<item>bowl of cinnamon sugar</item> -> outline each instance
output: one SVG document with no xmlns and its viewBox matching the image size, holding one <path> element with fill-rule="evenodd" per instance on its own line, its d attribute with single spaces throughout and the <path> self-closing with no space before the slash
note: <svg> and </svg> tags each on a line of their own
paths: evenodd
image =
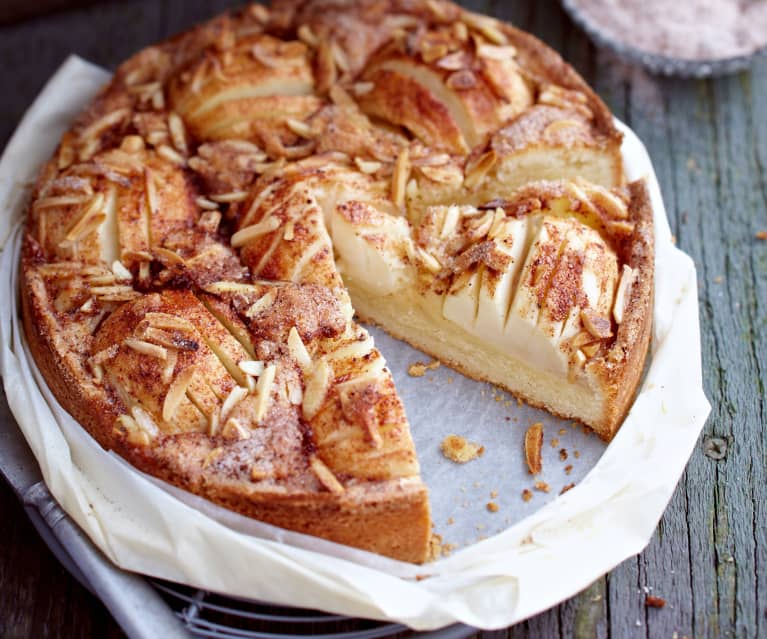
<svg viewBox="0 0 767 639">
<path fill-rule="evenodd" d="M 749 67 L 756 56 L 767 54 L 767 0 L 562 0 L 562 5 L 571 17 L 591 38 L 598 46 L 610 49 L 629 62 L 638 64 L 655 74 L 680 77 L 700 78 L 724 75 L 737 72 Z"/>
</svg>

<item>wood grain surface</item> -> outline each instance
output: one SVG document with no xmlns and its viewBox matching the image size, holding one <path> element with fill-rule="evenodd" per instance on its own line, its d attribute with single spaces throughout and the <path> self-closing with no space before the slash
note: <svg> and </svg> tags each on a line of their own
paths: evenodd
<svg viewBox="0 0 767 639">
<path fill-rule="evenodd" d="M 659 178 L 678 245 L 694 258 L 698 268 L 705 390 L 714 407 L 699 444 L 648 548 L 560 606 L 507 630 L 480 634 L 484 637 L 611 637 L 618 638 L 767 637 L 767 458 L 764 383 L 767 370 L 767 242 L 755 237 L 767 224 L 767 60 L 756 61 L 751 71 L 716 80 L 690 81 L 655 78 L 594 47 L 552 0 L 508 1 L 463 3 L 509 21 L 540 36 L 576 67 L 622 120 L 632 126 L 648 147 Z M 111 68 L 134 51 L 234 5 L 230 2 L 207 0 L 117 0 L 59 11 L 51 15 L 0 26 L 0 148 L 4 145 L 25 110 L 45 82 L 70 52 Z M 119 637 L 121 632 L 101 605 L 61 568 L 34 531 L 9 488 L 0 481 L 0 637 Z M 662 609 L 645 607 L 648 593 L 667 601 Z M 679 362 L 680 376 L 689 362 Z"/>
</svg>

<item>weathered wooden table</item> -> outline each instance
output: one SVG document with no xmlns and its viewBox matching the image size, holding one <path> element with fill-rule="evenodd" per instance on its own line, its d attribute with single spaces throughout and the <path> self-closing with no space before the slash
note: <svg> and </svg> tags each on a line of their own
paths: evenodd
<svg viewBox="0 0 767 639">
<path fill-rule="evenodd" d="M 767 242 L 756 238 L 767 224 L 767 60 L 757 61 L 750 72 L 714 81 L 686 81 L 654 78 L 596 49 L 552 0 L 506 1 L 465 3 L 508 20 L 544 39 L 577 68 L 614 110 L 644 141 L 655 164 L 678 245 L 695 259 L 699 273 L 705 390 L 714 407 L 701 440 L 649 547 L 567 602 L 507 631 L 513 637 L 767 637 L 767 408 L 763 391 L 767 372 Z M 111 0 L 0 27 L 0 148 L 4 145 L 24 111 L 49 76 L 71 52 L 110 68 L 134 51 L 222 10 L 232 2 L 209 0 Z M 122 634 L 105 609 L 62 569 L 37 536 L 9 488 L 0 481 L 0 637 L 108 637 Z M 647 592 L 667 600 L 663 610 L 644 607 Z"/>
</svg>

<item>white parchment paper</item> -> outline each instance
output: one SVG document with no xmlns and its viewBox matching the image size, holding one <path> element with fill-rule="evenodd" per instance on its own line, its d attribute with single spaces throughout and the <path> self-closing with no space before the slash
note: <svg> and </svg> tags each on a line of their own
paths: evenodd
<svg viewBox="0 0 767 639">
<path fill-rule="evenodd" d="M 0 364 L 9 404 L 42 469 L 47 485 L 60 504 L 109 558 L 122 568 L 223 593 L 365 617 L 398 621 L 417 629 L 433 629 L 457 621 L 483 628 L 501 628 L 555 605 L 646 546 L 685 466 L 710 409 L 702 390 L 696 276 L 693 261 L 673 246 L 660 191 L 646 149 L 628 128 L 618 123 L 625 136 L 623 151 L 628 179 L 648 178 L 654 208 L 657 252 L 654 327 L 650 364 L 638 397 L 620 432 L 608 447 L 573 424 L 518 403 L 506 393 L 442 367 L 419 378 L 408 377 L 407 366 L 426 357 L 378 330 L 371 329 L 393 372 L 412 425 L 425 480 L 430 485 L 436 530 L 454 550 L 427 566 L 414 566 L 277 528 L 239 516 L 134 470 L 118 457 L 101 449 L 53 399 L 26 348 L 18 310 L 17 279 L 21 224 L 30 184 L 74 117 L 109 78 L 106 72 L 73 57 L 54 75 L 25 116 L 0 160 L 0 296 L 5 301 L 0 317 Z M 535 420 L 545 423 L 544 473 L 537 478 L 549 484 L 550 492 L 536 491 L 524 465 L 522 441 L 525 429 Z M 439 453 L 439 441 L 454 432 L 486 446 L 483 457 L 459 467 Z M 534 498 L 526 503 L 520 496 L 524 488 L 533 490 Z M 560 497 L 560 489 L 572 482 L 576 486 Z M 498 505 L 497 513 L 486 508 L 491 501 Z"/>
</svg>

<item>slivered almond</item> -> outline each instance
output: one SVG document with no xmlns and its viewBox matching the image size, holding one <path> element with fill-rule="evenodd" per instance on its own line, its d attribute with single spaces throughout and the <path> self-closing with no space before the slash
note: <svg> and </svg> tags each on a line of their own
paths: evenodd
<svg viewBox="0 0 767 639">
<path fill-rule="evenodd" d="M 118 427 L 123 429 L 126 435 L 128 442 L 134 445 L 141 446 L 148 446 L 151 442 L 151 438 L 148 433 L 141 428 L 133 417 L 127 414 L 122 414 L 115 419 Z"/>
<path fill-rule="evenodd" d="M 183 351 L 189 351 L 193 352 L 197 350 L 199 346 L 196 341 L 183 338 L 179 339 L 177 335 L 159 328 L 148 326 L 142 333 L 142 337 L 146 340 L 171 349 L 177 349 Z"/>
<path fill-rule="evenodd" d="M 71 241 L 77 241 L 88 234 L 89 230 L 92 230 L 92 219 L 100 217 L 105 201 L 104 193 L 97 193 L 89 202 L 85 209 L 67 233 L 65 239 Z"/>
<path fill-rule="evenodd" d="M 626 304 L 629 297 L 635 274 L 633 269 L 627 265 L 623 265 L 623 267 L 620 281 L 616 291 L 613 309 L 613 317 L 619 325 L 623 320 Z"/>
<path fill-rule="evenodd" d="M 466 170 L 466 175 L 464 181 L 464 186 L 471 190 L 475 189 L 492 168 L 496 165 L 498 158 L 495 150 L 491 150 L 484 154 L 474 161 L 467 165 Z"/>
<path fill-rule="evenodd" d="M 382 163 L 377 161 L 365 160 L 359 157 L 355 157 L 354 161 L 356 165 L 360 170 L 362 172 L 366 174 L 372 174 L 376 172 L 382 168 Z"/>
<path fill-rule="evenodd" d="M 488 239 L 494 239 L 499 237 L 506 228 L 504 224 L 506 217 L 505 210 L 499 207 L 495 209 L 493 217 L 493 222 L 488 232 Z"/>
<path fill-rule="evenodd" d="M 186 139 L 186 130 L 182 119 L 177 113 L 171 112 L 168 117 L 168 127 L 174 147 L 182 154 L 188 154 L 188 147 Z"/>
<path fill-rule="evenodd" d="M 507 38 L 499 29 L 496 21 L 488 17 L 466 12 L 462 17 L 462 21 L 471 29 L 479 33 L 492 43 L 498 45 L 505 45 L 509 42 Z"/>
<path fill-rule="evenodd" d="M 372 82 L 356 82 L 352 87 L 352 92 L 358 97 L 366 94 L 370 92 L 375 88 L 375 84 Z"/>
<path fill-rule="evenodd" d="M 449 53 L 448 46 L 444 43 L 439 43 L 435 44 L 427 44 L 421 48 L 420 54 L 424 62 L 429 63 L 444 57 Z"/>
<path fill-rule="evenodd" d="M 170 385 L 166 394 L 163 404 L 162 419 L 167 422 L 173 419 L 178 408 L 185 397 L 185 393 L 193 378 L 196 372 L 196 366 L 189 366 L 182 371 L 173 381 Z"/>
<path fill-rule="evenodd" d="M 116 276 L 112 273 L 102 275 L 94 276 L 87 278 L 87 282 L 91 287 L 108 286 L 114 285 L 116 281 Z"/>
<path fill-rule="evenodd" d="M 210 200 L 220 203 L 231 203 L 244 201 L 248 196 L 248 191 L 238 190 L 229 192 L 211 195 L 209 197 Z"/>
<path fill-rule="evenodd" d="M 257 292 L 258 288 L 252 284 L 248 284 L 239 282 L 219 281 L 210 284 L 204 287 L 204 291 L 215 295 L 219 295 L 229 293 L 240 293 L 245 294 Z"/>
<path fill-rule="evenodd" d="M 163 383 L 169 383 L 173 376 L 178 358 L 178 352 L 175 350 L 169 350 L 168 353 L 165 365 L 162 372 L 161 376 Z"/>
<path fill-rule="evenodd" d="M 300 381 L 293 377 L 289 377 L 285 385 L 285 393 L 286 397 L 291 404 L 297 406 L 301 406 L 303 399 L 303 389 Z"/>
<path fill-rule="evenodd" d="M 262 375 L 265 369 L 265 365 L 263 361 L 253 360 L 243 360 L 238 363 L 238 367 L 246 374 L 254 377 L 258 377 Z"/>
<path fill-rule="evenodd" d="M 194 330 L 194 326 L 190 321 L 180 317 L 160 312 L 149 312 L 144 315 L 144 320 L 153 327 L 165 329 L 171 329 L 185 331 Z"/>
<path fill-rule="evenodd" d="M 355 340 L 340 347 L 325 356 L 328 361 L 333 361 L 352 358 L 359 359 L 367 356 L 372 352 L 375 347 L 373 338 L 368 335 L 362 340 Z"/>
<path fill-rule="evenodd" d="M 416 253 L 422 262 L 425 268 L 429 271 L 436 274 L 442 270 L 442 266 L 438 260 L 430 253 L 420 247 L 416 247 Z"/>
<path fill-rule="evenodd" d="M 96 353 L 91 357 L 91 361 L 97 364 L 102 364 L 108 360 L 114 358 L 119 351 L 119 344 L 113 344 L 113 345 Z"/>
<path fill-rule="evenodd" d="M 356 110 L 356 103 L 345 89 L 338 84 L 334 84 L 329 91 L 329 97 L 336 106 L 348 108 Z"/>
<path fill-rule="evenodd" d="M 221 213 L 217 210 L 205 210 L 201 215 L 197 223 L 198 228 L 210 234 L 215 234 L 218 230 L 221 219 Z"/>
<path fill-rule="evenodd" d="M 255 419 L 260 423 L 266 415 L 269 406 L 271 395 L 271 391 L 276 375 L 276 364 L 269 364 L 264 370 L 258 380 L 256 388 L 256 395 L 257 399 Z"/>
<path fill-rule="evenodd" d="M 316 89 L 321 94 L 325 94 L 336 82 L 337 78 L 336 63 L 332 43 L 327 39 L 322 39 L 317 47 L 316 66 Z"/>
<path fill-rule="evenodd" d="M 531 425 L 526 431 L 524 440 L 525 454 L 526 461 L 530 474 L 536 475 L 541 472 L 542 468 L 543 424 L 539 422 Z"/>
<path fill-rule="evenodd" d="M 221 430 L 221 434 L 225 439 L 242 441 L 248 439 L 252 436 L 250 430 L 243 426 L 236 418 L 230 418 L 225 423 Z"/>
<path fill-rule="evenodd" d="M 544 138 L 563 130 L 575 128 L 583 128 L 584 124 L 580 121 L 572 119 L 563 119 L 552 122 L 543 130 L 542 134 Z"/>
<path fill-rule="evenodd" d="M 163 347 L 145 341 L 132 338 L 126 338 L 123 343 L 126 346 L 142 354 L 157 358 L 163 361 L 167 360 L 167 349 Z"/>
<path fill-rule="evenodd" d="M 294 133 L 300 137 L 306 138 L 308 139 L 313 137 L 313 134 L 311 126 L 305 122 L 293 118 L 289 118 L 285 121 L 288 128 Z"/>
<path fill-rule="evenodd" d="M 157 258 L 165 265 L 184 264 L 185 260 L 177 253 L 168 249 L 161 247 L 155 247 L 153 250 Z"/>
<path fill-rule="evenodd" d="M 145 148 L 145 143 L 143 137 L 136 135 L 129 135 L 124 137 L 119 148 L 127 153 L 136 154 L 142 152 Z"/>
<path fill-rule="evenodd" d="M 338 69 L 344 74 L 350 72 L 350 65 L 345 52 L 335 41 L 331 41 L 331 47 L 333 55 L 333 58 Z"/>
<path fill-rule="evenodd" d="M 465 23 L 461 22 L 453 22 L 453 32 L 455 36 L 459 41 L 464 42 L 468 39 L 469 32 L 467 27 Z"/>
<path fill-rule="evenodd" d="M 250 241 L 265 234 L 275 231 L 281 225 L 281 219 L 271 216 L 266 219 L 237 231 L 231 238 L 231 244 L 233 248 L 238 248 L 244 245 Z"/>
<path fill-rule="evenodd" d="M 218 204 L 210 199 L 200 196 L 195 199 L 196 204 L 201 208 L 205 210 L 218 210 Z"/>
<path fill-rule="evenodd" d="M 112 270 L 117 280 L 122 281 L 131 281 L 133 277 L 131 271 L 127 269 L 121 261 L 115 260 L 112 265 Z"/>
<path fill-rule="evenodd" d="M 320 359 L 315 365 L 308 374 L 306 381 L 306 386 L 303 398 L 302 407 L 303 419 L 310 420 L 315 416 L 322 406 L 332 379 L 333 373 L 331 366 L 324 359 Z"/>
<path fill-rule="evenodd" d="M 85 129 L 81 132 L 80 136 L 82 140 L 94 140 L 99 143 L 98 138 L 103 131 L 129 118 L 132 111 L 128 108 L 120 108 L 106 114 L 92 123 Z"/>
<path fill-rule="evenodd" d="M 322 485 L 331 492 L 336 494 L 340 494 L 344 492 L 344 487 L 324 462 L 316 455 L 312 455 L 310 459 L 310 467 Z"/>
<path fill-rule="evenodd" d="M 448 16 L 447 15 L 446 8 L 444 4 L 438 0 L 426 0 L 426 5 L 435 19 L 442 21 L 446 20 Z"/>
<path fill-rule="evenodd" d="M 165 100 L 163 91 L 160 87 L 152 94 L 151 98 L 152 106 L 154 110 L 159 111 L 163 110 L 165 106 Z"/>
<path fill-rule="evenodd" d="M 295 222 L 292 220 L 290 220 L 286 223 L 283 239 L 287 241 L 292 241 L 295 237 Z"/>
<path fill-rule="evenodd" d="M 500 46 L 494 45 L 480 44 L 477 48 L 477 55 L 481 58 L 496 60 L 505 60 L 516 57 L 517 52 L 516 48 L 511 45 Z"/>
<path fill-rule="evenodd" d="M 131 410 L 131 414 L 139 428 L 148 434 L 152 438 L 156 437 L 160 432 L 160 430 L 149 412 L 137 405 L 134 405 Z"/>
<path fill-rule="evenodd" d="M 461 217 L 461 209 L 456 205 L 449 205 L 444 215 L 442 227 L 440 233 L 440 238 L 444 239 L 454 233 Z"/>
<path fill-rule="evenodd" d="M 185 158 L 176 150 L 166 144 L 161 144 L 157 149 L 157 154 L 172 163 L 183 167 L 186 163 Z"/>
<path fill-rule="evenodd" d="M 592 200 L 595 205 L 604 212 L 614 218 L 623 219 L 628 218 L 628 208 L 625 202 L 618 196 L 606 189 L 600 188 L 593 188 L 590 194 Z"/>
<path fill-rule="evenodd" d="M 589 358 L 594 357 L 598 352 L 600 348 L 600 344 L 597 342 L 587 344 L 583 345 L 580 350 Z"/>
<path fill-rule="evenodd" d="M 51 196 L 37 200 L 33 205 L 33 210 L 39 210 L 47 208 L 79 205 L 86 201 L 89 197 L 82 195 L 84 196 Z"/>
<path fill-rule="evenodd" d="M 297 29 L 297 34 L 300 40 L 312 48 L 316 48 L 319 44 L 319 39 L 314 33 L 311 28 L 308 24 L 303 24 Z"/>
<path fill-rule="evenodd" d="M 573 383 L 577 378 L 578 374 L 585 364 L 587 360 L 587 356 L 581 350 L 577 350 L 574 354 L 574 366 L 571 366 L 568 370 L 568 382 Z"/>
<path fill-rule="evenodd" d="M 581 311 L 580 318 L 587 331 L 596 338 L 600 339 L 604 339 L 612 336 L 611 325 L 609 319 L 601 315 L 592 309 L 586 308 Z"/>
<path fill-rule="evenodd" d="M 310 366 L 312 361 L 310 355 L 295 326 L 292 326 L 289 332 L 288 339 L 288 348 L 291 355 L 299 364 L 302 368 L 306 368 Z"/>
<path fill-rule="evenodd" d="M 235 386 L 226 397 L 221 408 L 220 417 L 219 417 L 221 421 L 225 422 L 228 415 L 236 405 L 240 403 L 248 394 L 248 389 L 240 386 Z"/>
<path fill-rule="evenodd" d="M 453 165 L 437 166 L 427 166 L 420 166 L 417 170 L 430 180 L 441 184 L 445 184 L 457 187 L 461 184 L 464 178 L 463 173 L 459 167 Z"/>
<path fill-rule="evenodd" d="M 276 298 L 276 290 L 270 290 L 250 306 L 244 314 L 249 318 L 254 318 L 266 309 L 270 308 Z"/>
<path fill-rule="evenodd" d="M 405 202 L 405 193 L 406 185 L 408 181 L 411 169 L 408 148 L 404 148 L 400 153 L 396 161 L 392 179 L 392 199 L 394 203 L 398 208 L 403 209 Z"/>
<path fill-rule="evenodd" d="M 469 60 L 464 51 L 457 51 L 445 56 L 436 63 L 436 66 L 442 69 L 450 71 L 457 71 L 466 68 L 469 64 Z"/>
</svg>

